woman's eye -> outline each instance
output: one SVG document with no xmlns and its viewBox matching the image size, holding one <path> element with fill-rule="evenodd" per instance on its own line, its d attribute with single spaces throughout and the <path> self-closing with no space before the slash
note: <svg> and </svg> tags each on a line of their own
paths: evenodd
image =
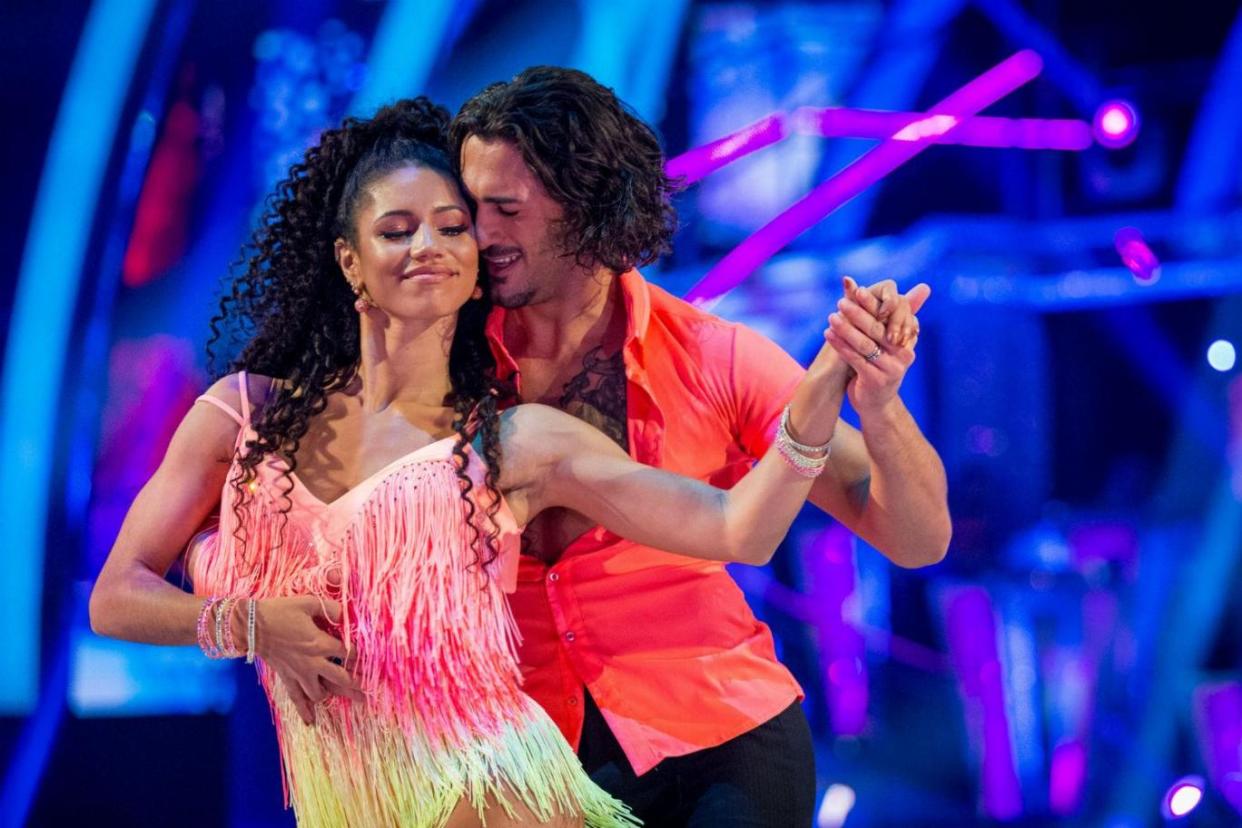
<svg viewBox="0 0 1242 828">
<path fill-rule="evenodd" d="M 388 240 L 397 240 L 406 238 L 411 235 L 411 231 L 403 230 L 399 230 L 395 231 L 388 231 L 381 233 L 381 237 Z"/>
<path fill-rule="evenodd" d="M 502 216 L 511 217 L 517 215 L 518 210 L 507 210 L 502 207 L 497 206 L 497 210 Z"/>
<path fill-rule="evenodd" d="M 465 233 L 468 229 L 467 225 L 458 225 L 441 228 L 440 232 L 446 235 L 455 236 Z"/>
</svg>

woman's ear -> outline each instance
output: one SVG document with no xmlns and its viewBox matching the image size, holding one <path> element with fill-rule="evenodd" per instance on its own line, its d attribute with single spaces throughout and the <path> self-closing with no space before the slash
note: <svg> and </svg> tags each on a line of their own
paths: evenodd
<svg viewBox="0 0 1242 828">
<path fill-rule="evenodd" d="M 357 276 L 357 259 L 356 254 L 351 245 L 344 238 L 339 238 L 335 241 L 334 250 L 335 258 L 343 274 L 353 289 L 359 286 L 360 280 Z"/>
</svg>

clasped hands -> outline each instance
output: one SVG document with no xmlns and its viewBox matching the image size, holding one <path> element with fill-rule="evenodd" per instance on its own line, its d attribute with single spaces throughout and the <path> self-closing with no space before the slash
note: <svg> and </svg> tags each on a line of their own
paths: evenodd
<svg viewBox="0 0 1242 828">
<path fill-rule="evenodd" d="M 867 287 L 859 286 L 850 276 L 842 279 L 844 292 L 824 332 L 825 344 L 810 368 L 839 374 L 843 380 L 852 406 L 865 421 L 870 415 L 882 413 L 896 399 L 904 376 L 914 361 L 919 329 L 917 315 L 932 291 L 926 283 L 920 283 L 904 294 L 899 292 L 894 280 L 885 280 Z"/>
</svg>

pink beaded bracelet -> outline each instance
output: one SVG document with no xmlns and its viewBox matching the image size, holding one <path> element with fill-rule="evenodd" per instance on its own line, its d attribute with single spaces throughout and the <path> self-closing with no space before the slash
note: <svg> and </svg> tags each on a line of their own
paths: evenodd
<svg viewBox="0 0 1242 828">
<path fill-rule="evenodd" d="M 236 645 L 231 616 L 239 598 L 230 598 L 223 601 L 218 611 L 223 632 L 221 649 L 225 658 L 235 658 L 243 655 Z"/>
<path fill-rule="evenodd" d="M 215 619 L 213 611 L 221 599 L 213 596 L 205 600 L 199 614 L 196 627 L 196 636 L 199 647 L 208 658 L 216 659 L 222 657 L 222 653 L 213 640 L 210 623 Z"/>
</svg>

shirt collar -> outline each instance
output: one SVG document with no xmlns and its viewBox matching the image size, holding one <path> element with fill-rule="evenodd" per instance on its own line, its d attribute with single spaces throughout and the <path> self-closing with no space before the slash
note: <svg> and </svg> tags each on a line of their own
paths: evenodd
<svg viewBox="0 0 1242 828">
<path fill-rule="evenodd" d="M 646 337 L 649 325 L 651 309 L 651 302 L 649 284 L 635 268 L 620 275 L 619 281 L 627 312 L 627 325 L 626 346 L 635 341 L 641 346 Z"/>
</svg>

